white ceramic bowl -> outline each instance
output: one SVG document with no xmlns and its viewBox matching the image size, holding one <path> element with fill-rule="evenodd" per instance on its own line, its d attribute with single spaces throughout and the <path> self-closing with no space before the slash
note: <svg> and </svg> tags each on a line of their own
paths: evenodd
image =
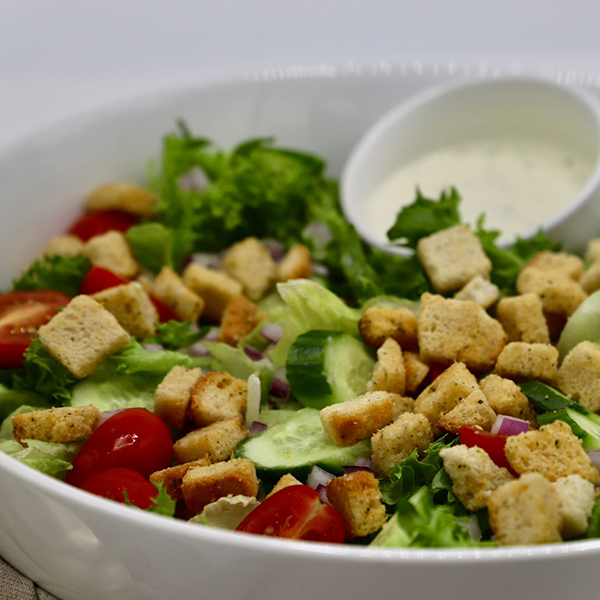
<svg viewBox="0 0 600 600">
<path fill-rule="evenodd" d="M 549 546 L 476 550 L 390 550 L 291 542 L 210 529 L 139 512 L 62 484 L 0 454 L 0 555 L 51 592 L 64 599 L 217 599 L 305 600 L 310 597 L 342 600 L 371 598 L 469 600 L 559 600 L 576 593 L 579 600 L 596 600 L 600 540 Z M 350 149 L 370 124 L 399 101 L 451 75 L 447 71 L 402 65 L 393 69 L 293 71 L 212 83 L 127 103 L 103 112 L 75 118 L 0 150 L 0 176 L 4 217 L 0 222 L 0 237 L 3 249 L 0 272 L 3 285 L 79 212 L 83 194 L 98 183 L 120 179 L 143 180 L 146 160 L 158 155 L 160 136 L 173 128 L 175 117 L 186 117 L 193 130 L 228 145 L 252 136 L 273 134 L 284 144 L 317 152 L 329 159 L 334 173 L 338 173 Z"/>
</svg>

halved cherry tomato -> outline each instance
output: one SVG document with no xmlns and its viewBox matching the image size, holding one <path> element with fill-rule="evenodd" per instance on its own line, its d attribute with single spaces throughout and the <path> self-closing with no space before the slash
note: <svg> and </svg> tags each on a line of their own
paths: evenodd
<svg viewBox="0 0 600 600">
<path fill-rule="evenodd" d="M 312 488 L 302 485 L 295 485 L 283 489 L 264 500 L 261 504 L 248 515 L 237 528 L 238 531 L 263 535 L 309 541 L 316 541 L 334 543 L 343 543 L 345 538 L 345 527 L 341 516 L 334 508 L 326 504 L 321 503 L 319 496 Z"/>
<path fill-rule="evenodd" d="M 132 408 L 117 413 L 100 425 L 83 446 L 73 462 L 73 469 L 67 474 L 66 482 L 80 488 L 91 475 L 113 467 L 125 467 L 138 472 L 147 477 L 153 472 L 171 466 L 173 453 L 171 435 L 165 423 L 151 412 L 142 408 Z"/>
<path fill-rule="evenodd" d="M 9 368 L 18 368 L 22 363 L 25 352 L 38 328 L 46 323 L 58 312 L 58 308 L 65 307 L 72 298 L 63 293 L 49 290 L 38 290 L 36 291 L 18 291 L 0 295 L 0 367 Z"/>
<path fill-rule="evenodd" d="M 518 474 L 513 470 L 508 461 L 505 454 L 505 448 L 507 436 L 497 434 L 493 434 L 489 432 L 465 426 L 462 426 L 460 432 L 460 443 L 469 447 L 477 446 L 487 452 L 491 459 L 497 466 L 507 468 L 513 475 L 518 476 Z"/>
<path fill-rule="evenodd" d="M 127 468 L 117 467 L 104 470 L 90 476 L 80 488 L 96 495 L 122 503 L 126 502 L 125 492 L 130 503 L 140 508 L 145 509 L 149 508 L 158 494 L 158 490 L 138 472 Z"/>
<path fill-rule="evenodd" d="M 139 218 L 127 212 L 115 210 L 109 210 L 92 213 L 88 213 L 76 221 L 67 232 L 78 237 L 82 240 L 86 241 L 95 236 L 100 235 L 112 230 L 126 232 L 130 227 L 138 222 Z"/>
</svg>

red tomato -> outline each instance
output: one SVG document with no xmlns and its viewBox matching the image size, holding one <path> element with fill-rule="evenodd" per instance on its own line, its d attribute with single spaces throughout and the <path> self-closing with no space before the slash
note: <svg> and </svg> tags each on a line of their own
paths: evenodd
<svg viewBox="0 0 600 600">
<path fill-rule="evenodd" d="M 65 307 L 72 298 L 63 293 L 49 290 L 40 290 L 38 291 L 19 291 L 0 295 L 0 367 L 11 368 L 18 368 L 22 363 L 25 352 L 38 328 L 46 323 L 57 313 L 57 309 Z"/>
<path fill-rule="evenodd" d="M 508 461 L 505 454 L 505 448 L 507 436 L 497 434 L 493 434 L 489 432 L 465 426 L 462 426 L 460 432 L 460 443 L 470 447 L 476 446 L 486 451 L 492 460 L 497 466 L 507 468 L 513 475 L 518 476 L 518 474 L 513 470 Z"/>
<path fill-rule="evenodd" d="M 133 505 L 143 509 L 149 508 L 158 494 L 158 490 L 138 472 L 127 468 L 117 467 L 98 472 L 88 478 L 82 486 L 82 489 L 99 496 L 122 503 L 126 503 L 125 492 L 127 493 L 127 500 Z"/>
<path fill-rule="evenodd" d="M 170 308 L 157 299 L 150 295 L 150 299 L 154 305 L 157 311 L 159 318 L 159 323 L 165 323 L 171 320 L 179 320 L 177 316 L 173 312 Z"/>
<path fill-rule="evenodd" d="M 139 219 L 137 217 L 126 212 L 115 210 L 109 210 L 93 213 L 88 213 L 75 222 L 67 232 L 78 237 L 82 240 L 86 241 L 95 236 L 103 234 L 113 230 L 125 232 L 133 225 L 137 223 Z"/>
<path fill-rule="evenodd" d="M 151 412 L 142 408 L 133 408 L 116 413 L 101 425 L 97 429 L 83 446 L 73 462 L 73 469 L 67 474 L 66 482 L 80 488 L 90 476 L 98 472 L 115 467 L 124 467 L 138 472 L 147 477 L 153 472 L 171 466 L 173 453 L 171 435 L 165 423 Z"/>
<path fill-rule="evenodd" d="M 80 293 L 90 295 L 104 290 L 116 286 L 129 283 L 129 280 L 118 275 L 109 270 L 105 269 L 101 267 L 93 266 L 87 274 L 80 287 Z"/>
<path fill-rule="evenodd" d="M 275 537 L 280 537 L 300 540 L 336 543 L 343 543 L 345 538 L 345 527 L 341 516 L 334 508 L 326 504 L 322 504 L 316 491 L 305 485 L 295 485 L 283 489 L 266 499 L 244 519 L 237 529 L 239 531 Z"/>
</svg>

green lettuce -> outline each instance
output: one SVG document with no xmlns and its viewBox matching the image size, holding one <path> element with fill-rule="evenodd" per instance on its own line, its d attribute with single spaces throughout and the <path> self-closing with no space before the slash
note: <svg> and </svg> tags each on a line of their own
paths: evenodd
<svg viewBox="0 0 600 600">
<path fill-rule="evenodd" d="M 197 330 L 192 329 L 192 325 L 190 321 L 183 322 L 172 320 L 166 323 L 156 324 L 156 333 L 152 336 L 144 340 L 144 343 L 158 344 L 169 350 L 187 349 L 194 344 L 204 338 L 210 330 L 210 325 Z"/>
<path fill-rule="evenodd" d="M 5 417 L 0 426 L 0 440 L 6 440 L 15 441 L 13 431 L 12 418 L 17 415 L 35 411 L 40 409 L 36 406 L 22 405 L 11 412 L 10 414 Z"/>
<path fill-rule="evenodd" d="M 50 408 L 50 404 L 43 398 L 39 395 L 28 391 L 21 391 L 8 388 L 4 385 L 0 384 L 0 421 L 4 420 L 7 416 L 21 406 L 30 406 L 39 409 Z"/>
<path fill-rule="evenodd" d="M 160 223 L 154 222 L 148 222 L 132 226 L 125 235 L 138 261 L 143 268 L 157 275 L 164 266 L 173 267 L 173 235 L 172 231 Z"/>
<path fill-rule="evenodd" d="M 560 336 L 557 346 L 560 356 L 560 360 L 564 359 L 569 352 L 582 341 L 591 341 L 595 343 L 600 342 L 600 291 L 596 291 L 589 296 L 576 310 L 568 320 Z"/>
<path fill-rule="evenodd" d="M 53 477 L 62 477 L 68 470 L 72 469 L 72 462 L 82 446 L 83 442 L 57 443 L 45 442 L 37 440 L 23 440 L 25 445 L 22 445 L 16 441 L 12 440 L 0 441 L 0 450 L 10 456 L 35 469 Z"/>
</svg>

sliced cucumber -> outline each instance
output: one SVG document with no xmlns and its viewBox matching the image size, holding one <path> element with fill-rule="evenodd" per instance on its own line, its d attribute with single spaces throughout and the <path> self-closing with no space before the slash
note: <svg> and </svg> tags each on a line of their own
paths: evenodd
<svg viewBox="0 0 600 600">
<path fill-rule="evenodd" d="M 371 378 L 375 361 L 363 343 L 347 333 L 328 331 L 310 331 L 299 336 L 290 349 L 286 366 L 286 374 L 292 393 L 303 406 L 320 409 L 326 406 L 354 398 L 364 393 Z"/>
<path fill-rule="evenodd" d="M 343 474 L 342 466 L 353 465 L 357 457 L 370 457 L 370 440 L 362 440 L 351 446 L 337 447 L 324 432 L 318 410 L 306 408 L 298 411 L 288 419 L 267 429 L 264 433 L 248 438 L 237 447 L 235 456 L 253 461 L 260 478 L 273 482 L 286 473 L 290 473 L 303 482 L 314 465 L 336 474 Z"/>
<path fill-rule="evenodd" d="M 600 450 L 600 418 L 596 415 L 577 405 L 564 408 L 557 411 L 544 414 L 538 416 L 538 421 L 540 425 L 546 425 L 558 420 L 566 422 L 571 428 L 574 434 L 582 440 L 584 451 Z"/>
<path fill-rule="evenodd" d="M 543 412 L 556 411 L 574 405 L 576 403 L 554 388 L 540 381 L 533 380 L 521 383 L 519 386 L 528 399 L 535 407 L 538 411 Z"/>
</svg>

